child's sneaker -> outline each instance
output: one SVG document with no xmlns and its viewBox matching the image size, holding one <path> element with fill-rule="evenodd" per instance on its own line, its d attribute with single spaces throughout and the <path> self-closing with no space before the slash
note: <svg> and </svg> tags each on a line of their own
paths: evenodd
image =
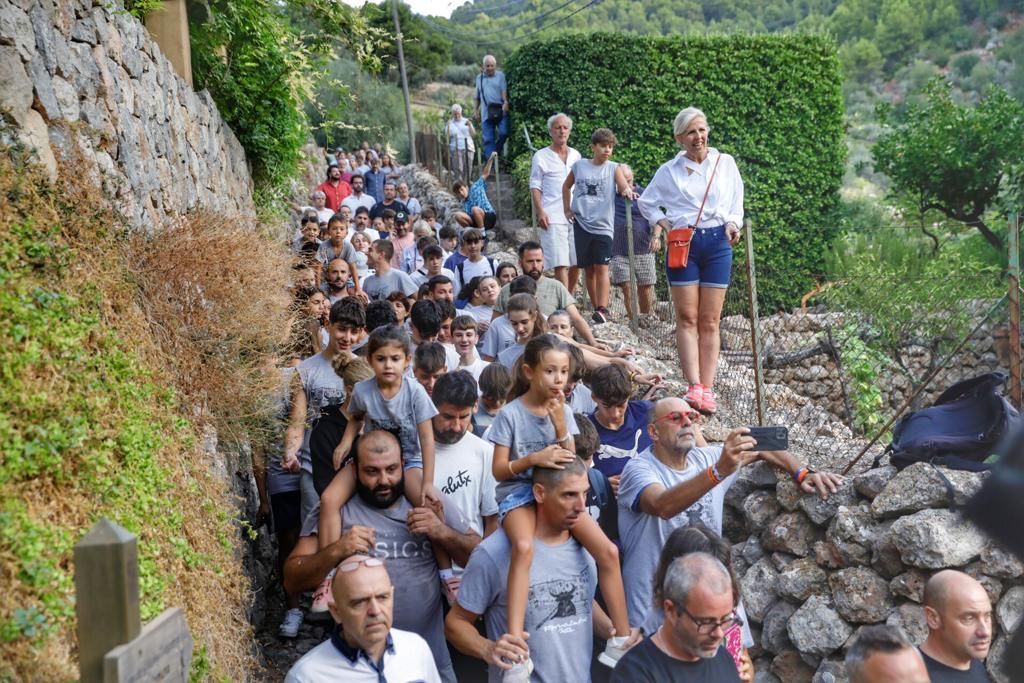
<svg viewBox="0 0 1024 683">
<path fill-rule="evenodd" d="M 629 649 L 624 645 L 629 640 L 627 636 L 612 637 L 608 639 L 605 650 L 598 656 L 599 662 L 613 669 L 619 660 Z"/>
<path fill-rule="evenodd" d="M 594 310 L 592 314 L 591 319 L 595 324 L 603 324 L 608 322 L 607 310 L 602 307 L 599 307 Z"/>
<path fill-rule="evenodd" d="M 691 384 L 688 389 L 684 399 L 694 410 L 701 410 L 704 390 L 703 384 Z"/>
<path fill-rule="evenodd" d="M 527 657 L 525 661 L 514 664 L 511 669 L 505 671 L 502 677 L 502 683 L 529 683 L 534 666 L 531 658 Z"/>
<path fill-rule="evenodd" d="M 310 611 L 313 614 L 322 614 L 328 612 L 328 599 L 331 593 L 331 588 L 332 580 L 336 570 L 332 570 L 320 585 L 314 594 L 312 604 Z"/>
<path fill-rule="evenodd" d="M 457 600 L 457 596 L 461 581 L 461 577 L 457 575 L 453 575 L 446 577 L 441 577 L 441 581 L 444 593 L 450 607 L 453 606 Z"/>
<path fill-rule="evenodd" d="M 715 393 L 711 388 L 704 388 L 702 395 L 701 404 L 698 410 L 702 413 L 709 415 L 713 415 L 717 410 L 717 405 Z"/>
<path fill-rule="evenodd" d="M 301 609 L 297 608 L 291 608 L 286 611 L 279 628 L 279 636 L 285 638 L 295 638 L 303 622 L 303 613 Z"/>
</svg>

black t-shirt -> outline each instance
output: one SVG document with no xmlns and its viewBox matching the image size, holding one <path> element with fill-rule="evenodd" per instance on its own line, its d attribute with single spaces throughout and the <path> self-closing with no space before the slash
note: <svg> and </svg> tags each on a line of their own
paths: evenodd
<svg viewBox="0 0 1024 683">
<path fill-rule="evenodd" d="M 378 202 L 370 209 L 369 214 L 371 220 L 379 216 L 383 216 L 383 210 L 390 209 L 396 212 L 402 211 L 408 215 L 408 209 L 406 205 L 399 200 L 395 199 L 392 203 L 386 205 L 382 202 Z"/>
<path fill-rule="evenodd" d="M 968 671 L 955 669 L 939 662 L 921 651 L 928 673 L 932 683 L 990 683 L 990 679 L 982 662 L 977 660 L 972 660 Z"/>
<path fill-rule="evenodd" d="M 692 662 L 687 662 L 676 659 L 664 653 L 651 639 L 647 638 L 627 652 L 619 661 L 612 674 L 611 683 L 675 683 L 685 681 L 685 683 L 736 683 L 740 681 L 735 663 L 725 647 L 721 646 L 713 658 Z"/>
</svg>

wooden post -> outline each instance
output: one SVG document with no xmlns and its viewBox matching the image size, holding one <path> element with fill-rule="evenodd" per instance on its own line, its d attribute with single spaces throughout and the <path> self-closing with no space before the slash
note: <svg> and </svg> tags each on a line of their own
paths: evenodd
<svg viewBox="0 0 1024 683">
<path fill-rule="evenodd" d="M 97 683 L 103 680 L 103 661 L 108 651 L 135 638 L 141 631 L 139 600 L 137 548 L 135 535 L 107 519 L 101 519 L 74 548 L 77 630 L 79 646 L 80 678 L 82 683 Z"/>
<path fill-rule="evenodd" d="M 392 0 L 392 9 L 399 65 L 401 83 L 403 92 L 406 119 L 410 144 L 411 160 L 412 165 L 417 163 L 413 120 L 411 110 L 410 98 L 403 47 L 403 38 L 400 24 L 398 8 L 398 0 Z"/>
<path fill-rule="evenodd" d="M 744 222 L 743 229 L 745 238 L 746 266 L 748 281 L 749 308 L 755 391 L 755 402 L 758 424 L 765 424 L 764 408 L 763 373 L 761 361 L 761 345 L 756 285 L 756 270 L 754 256 L 754 249 L 751 226 L 748 220 Z"/>
<path fill-rule="evenodd" d="M 634 334 L 638 334 L 639 307 L 638 284 L 636 275 L 634 245 L 633 241 L 634 235 L 632 216 L 632 200 L 626 198 L 625 203 L 625 213 L 627 237 L 627 246 L 629 262 L 630 297 L 630 326 Z"/>
<path fill-rule="evenodd" d="M 1008 293 L 1009 313 L 1009 353 L 1011 401 L 1017 408 L 1021 408 L 1022 402 L 1021 356 L 1020 297 L 1020 256 L 1019 233 L 1019 216 L 1014 216 L 1009 221 L 1008 227 L 1009 271 L 1009 289 Z"/>
</svg>

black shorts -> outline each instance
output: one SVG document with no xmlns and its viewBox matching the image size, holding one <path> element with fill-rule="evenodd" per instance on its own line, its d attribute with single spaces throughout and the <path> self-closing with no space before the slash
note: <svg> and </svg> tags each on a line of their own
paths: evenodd
<svg viewBox="0 0 1024 683">
<path fill-rule="evenodd" d="M 301 513 L 300 490 L 295 490 L 271 495 L 270 500 L 275 532 L 282 532 L 301 528 Z"/>
<path fill-rule="evenodd" d="M 611 260 L 612 250 L 612 238 L 608 236 L 592 234 L 581 228 L 577 222 L 573 229 L 573 236 L 576 254 L 577 265 L 584 268 L 599 265 L 608 265 Z"/>
</svg>

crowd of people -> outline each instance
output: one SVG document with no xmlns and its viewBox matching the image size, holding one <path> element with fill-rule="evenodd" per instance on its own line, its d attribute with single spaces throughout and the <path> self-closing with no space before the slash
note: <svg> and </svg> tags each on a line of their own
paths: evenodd
<svg viewBox="0 0 1024 683">
<path fill-rule="evenodd" d="M 273 517 L 287 606 L 279 635 L 295 638 L 305 618 L 333 618 L 331 637 L 295 662 L 287 681 L 369 680 L 586 682 L 753 681 L 752 635 L 722 529 L 724 497 L 742 467 L 763 460 L 792 478 L 806 495 L 830 496 L 842 482 L 841 476 L 812 470 L 787 451 L 759 451 L 747 428 L 736 426 L 720 444 L 708 444 L 701 432 L 702 415 L 716 411 L 712 385 L 717 354 L 717 321 L 728 280 L 728 254 L 742 223 L 742 184 L 733 159 L 707 146 L 707 120 L 698 110 L 684 109 L 674 121 L 680 156 L 662 166 L 646 188 L 636 184 L 631 170 L 610 160 L 616 140 L 609 129 L 594 130 L 589 161 L 567 146 L 572 120 L 558 113 L 548 121 L 552 144 L 536 153 L 530 180 L 543 239 L 517 245 L 517 262 L 496 262 L 485 253 L 494 226 L 481 211 L 444 214 L 411 196 L 393 157 L 378 146 L 334 151 L 325 180 L 298 211 L 293 282 L 296 326 L 282 355 L 278 418 L 281 440 L 257 465 L 262 515 Z M 919 653 L 891 626 L 863 630 L 849 655 L 851 680 L 980 680 L 991 636 L 991 608 L 979 583 L 957 572 L 941 572 L 929 580 L 924 603 L 930 635 Z M 633 349 L 602 344 L 591 325 L 606 321 L 609 283 L 621 286 L 625 211 L 632 214 L 641 312 L 652 308 L 656 255 L 665 234 L 669 282 L 674 291 L 681 365 L 691 388 L 685 396 L 657 396 L 663 379 L 633 362 Z M 587 321 L 571 292 L 582 267 L 595 309 Z M 489 159 L 500 149 L 501 124 L 493 121 L 490 140 Z M 487 90 L 482 109 L 494 108 L 496 91 Z M 507 124 L 507 93 L 501 89 L 501 113 Z M 302 608 L 304 593 L 313 594 L 308 614 Z M 486 172 L 475 188 L 486 197 Z M 905 672 L 886 678 L 877 671 Z"/>
</svg>

